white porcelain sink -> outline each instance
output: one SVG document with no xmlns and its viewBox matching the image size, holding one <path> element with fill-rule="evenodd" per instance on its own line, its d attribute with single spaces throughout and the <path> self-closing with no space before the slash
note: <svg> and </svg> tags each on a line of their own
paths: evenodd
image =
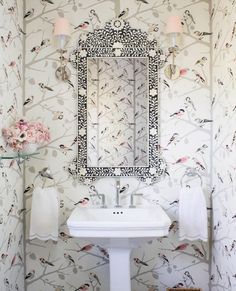
<svg viewBox="0 0 236 291">
<path fill-rule="evenodd" d="M 110 291 L 118 291 L 122 290 L 127 291 L 131 291 L 130 272 L 130 255 L 131 249 L 152 238 L 160 237 L 168 235 L 168 231 L 171 221 L 165 212 L 159 205 L 155 207 L 143 208 L 75 208 L 67 221 L 70 235 L 80 238 L 85 238 L 93 243 L 107 248 L 109 254 L 110 268 Z"/>
<path fill-rule="evenodd" d="M 97 238 L 130 238 L 159 237 L 167 235 L 171 221 L 164 211 L 160 206 L 149 208 L 104 208 L 106 209 L 98 208 L 75 208 L 67 221 L 67 223 L 71 235 L 76 237 Z"/>
</svg>

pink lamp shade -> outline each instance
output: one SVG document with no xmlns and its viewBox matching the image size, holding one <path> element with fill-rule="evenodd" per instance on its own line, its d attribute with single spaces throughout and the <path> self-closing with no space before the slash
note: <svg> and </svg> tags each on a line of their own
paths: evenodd
<svg viewBox="0 0 236 291">
<path fill-rule="evenodd" d="M 68 42 L 70 38 L 70 25 L 67 19 L 63 17 L 60 17 L 56 20 L 54 30 L 55 43 L 56 47 L 60 49 L 60 50 L 64 50 L 66 45 Z"/>
<path fill-rule="evenodd" d="M 56 20 L 54 30 L 54 34 L 55 36 L 62 35 L 70 36 L 70 25 L 67 19 L 63 17 L 60 17 Z"/>
<path fill-rule="evenodd" d="M 174 33 L 182 33 L 183 31 L 182 25 L 181 22 L 181 18 L 178 16 L 173 16 L 173 15 L 169 17 L 167 23 L 166 28 L 166 32 L 167 34 Z"/>
</svg>

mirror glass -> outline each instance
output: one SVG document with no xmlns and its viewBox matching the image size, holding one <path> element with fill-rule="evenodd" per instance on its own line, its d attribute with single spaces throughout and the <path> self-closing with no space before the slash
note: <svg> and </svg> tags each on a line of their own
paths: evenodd
<svg viewBox="0 0 236 291">
<path fill-rule="evenodd" d="M 81 35 L 76 48 L 71 55 L 70 62 L 77 71 L 78 115 L 78 133 L 77 140 L 78 149 L 77 156 L 68 167 L 68 172 L 81 182 L 88 183 L 102 177 L 134 177 L 149 184 L 157 182 L 166 172 L 166 165 L 160 155 L 159 132 L 159 69 L 165 65 L 165 57 L 154 36 L 135 28 L 131 28 L 128 22 L 119 18 L 106 23 L 104 28 Z"/>
<path fill-rule="evenodd" d="M 148 167 L 148 62 L 148 58 L 136 57 L 116 57 L 108 58 L 91 57 L 87 59 L 87 158 L 87 163 L 88 167 Z"/>
</svg>

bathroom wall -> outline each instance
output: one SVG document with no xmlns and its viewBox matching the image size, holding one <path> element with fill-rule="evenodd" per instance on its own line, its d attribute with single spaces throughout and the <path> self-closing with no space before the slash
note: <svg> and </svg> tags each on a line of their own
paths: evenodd
<svg viewBox="0 0 236 291">
<path fill-rule="evenodd" d="M 213 0 L 211 13 L 213 30 L 212 54 L 213 76 L 213 94 L 212 107 L 214 123 L 213 132 L 213 198 L 214 216 L 213 229 L 214 239 L 213 244 L 212 273 L 211 277 L 212 283 L 212 290 L 235 290 L 236 286 L 236 262 L 235 258 L 236 250 L 236 207 L 235 184 L 235 164 L 236 160 L 235 151 L 235 143 L 236 135 L 235 126 L 236 118 L 235 111 L 236 107 L 235 92 L 235 61 L 236 35 L 235 31 L 236 25 L 235 21 L 236 5 L 235 1 L 225 1 Z"/>
<path fill-rule="evenodd" d="M 0 160 L 0 274 L 1 290 L 24 290 L 24 274 L 23 233 L 23 218 L 24 214 L 23 203 L 23 180 L 22 173 L 14 160 Z M 23 48 L 23 33 L 19 30 L 23 29 L 23 5 L 22 1 L 8 0 L 10 1 L 0 1 L 0 34 L 1 38 L 0 53 L 0 156 L 8 150 L 1 135 L 2 128 L 10 125 L 17 117 L 22 116 L 22 101 L 23 81 L 22 70 Z"/>
<path fill-rule="evenodd" d="M 58 15 L 64 15 L 70 20 L 72 27 L 72 37 L 69 51 L 74 48 L 78 39 L 81 34 L 103 26 L 105 22 L 118 15 L 124 9 L 128 12 L 125 18 L 135 27 L 147 31 L 159 39 L 162 48 L 168 53 L 169 44 L 164 33 L 166 18 L 171 14 L 180 14 L 183 18 L 184 32 L 176 62 L 181 68 L 181 78 L 175 81 L 169 81 L 162 73 L 160 103 L 161 143 L 159 145 L 168 164 L 168 174 L 164 180 L 154 186 L 148 186 L 133 178 L 121 178 L 121 184 L 130 186 L 121 201 L 126 204 L 129 193 L 138 192 L 144 193 L 144 198 L 138 203 L 160 203 L 166 210 L 174 222 L 168 238 L 155 239 L 133 252 L 131 260 L 132 291 L 157 290 L 163 291 L 172 286 L 200 287 L 205 291 L 209 290 L 209 243 L 195 242 L 179 242 L 178 236 L 177 210 L 181 178 L 185 186 L 186 180 L 183 176 L 187 167 L 195 167 L 201 176 L 206 197 L 210 196 L 210 129 L 211 125 L 210 106 L 211 102 L 209 64 L 210 59 L 209 16 L 209 1 L 169 0 L 126 1 L 122 0 L 54 1 L 26 1 L 26 11 L 32 11 L 26 19 L 26 78 L 25 111 L 28 118 L 40 120 L 50 125 L 52 140 L 48 145 L 40 149 L 40 155 L 29 161 L 26 166 L 26 187 L 30 187 L 25 196 L 27 210 L 26 221 L 26 234 L 28 238 L 29 219 L 34 176 L 44 167 L 49 165 L 60 194 L 60 236 L 57 243 L 27 240 L 26 253 L 26 273 L 34 274 L 26 280 L 27 290 L 74 290 L 86 283 L 90 284 L 89 290 L 109 291 L 108 270 L 108 260 L 106 254 L 96 245 L 83 252 L 80 248 L 89 243 L 69 237 L 66 221 L 75 203 L 84 197 L 89 197 L 89 188 L 85 185 L 78 185 L 65 170 L 76 154 L 76 108 L 77 104 L 76 89 L 76 72 L 72 70 L 71 84 L 57 81 L 54 75 L 58 62 L 58 56 L 52 42 L 53 22 Z M 108 204 L 114 203 L 115 183 L 114 179 L 100 179 L 95 185 L 99 191 L 106 194 Z M 148 266 L 135 266 L 133 257 L 146 262 Z M 101 286 L 89 276 L 91 271 L 99 277 Z M 40 257 L 52 263 L 51 265 L 41 263 Z M 201 180 L 197 178 L 190 183 L 199 185 Z M 41 181 L 37 179 L 34 184 L 41 185 Z"/>
</svg>

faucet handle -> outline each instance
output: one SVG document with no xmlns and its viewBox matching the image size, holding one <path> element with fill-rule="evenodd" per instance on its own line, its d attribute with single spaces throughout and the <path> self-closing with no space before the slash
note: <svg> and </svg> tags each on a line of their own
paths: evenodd
<svg viewBox="0 0 236 291">
<path fill-rule="evenodd" d="M 143 196 L 143 194 L 139 193 L 134 193 L 136 194 L 131 194 L 130 197 L 130 203 L 129 208 L 135 208 L 136 206 L 134 204 L 134 196 Z"/>
<path fill-rule="evenodd" d="M 99 197 L 97 198 L 101 199 L 101 206 L 99 207 L 104 208 L 106 208 L 105 201 L 105 194 L 90 194 L 90 197 Z"/>
</svg>

